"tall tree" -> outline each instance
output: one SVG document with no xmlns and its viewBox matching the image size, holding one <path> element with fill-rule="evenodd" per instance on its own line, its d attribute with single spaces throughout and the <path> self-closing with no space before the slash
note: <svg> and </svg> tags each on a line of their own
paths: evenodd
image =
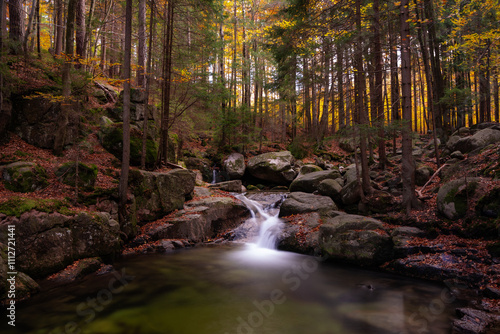
<svg viewBox="0 0 500 334">
<path fill-rule="evenodd" d="M 411 66 L 410 43 L 409 10 L 409 0 L 402 0 L 400 5 L 401 31 L 401 70 L 402 92 L 402 111 L 404 124 L 404 128 L 402 132 L 402 171 L 403 193 L 403 205 L 408 215 L 416 200 L 415 193 L 415 182 L 414 178 L 415 166 L 412 154 L 412 123 L 411 82 Z"/>
<path fill-rule="evenodd" d="M 130 159 L 130 90 L 131 68 L 131 54 L 132 22 L 132 0 L 126 0 L 125 27 L 125 38 L 124 61 L 123 66 L 124 92 L 123 97 L 124 101 L 123 108 L 123 146 L 121 170 L 119 188 L 119 217 L 120 225 L 123 226 L 127 224 L 128 218 L 126 207 L 127 202 L 128 182 Z"/>
<path fill-rule="evenodd" d="M 137 53 L 138 59 L 137 80 L 137 84 L 140 88 L 144 86 L 145 73 L 146 45 L 146 0 L 139 0 L 138 13 L 138 46 Z"/>
<path fill-rule="evenodd" d="M 85 45 L 86 35 L 86 0 L 77 0 L 76 7 L 76 23 L 75 27 L 76 33 L 76 56 L 77 60 L 81 60 L 85 59 L 86 55 Z M 80 68 L 82 66 L 77 62 L 77 68 Z"/>
<path fill-rule="evenodd" d="M 17 55 L 22 53 L 22 45 L 24 33 L 24 23 L 23 2 L 22 0 L 8 0 L 9 16 L 9 30 L 10 48 L 10 52 Z"/>
</svg>

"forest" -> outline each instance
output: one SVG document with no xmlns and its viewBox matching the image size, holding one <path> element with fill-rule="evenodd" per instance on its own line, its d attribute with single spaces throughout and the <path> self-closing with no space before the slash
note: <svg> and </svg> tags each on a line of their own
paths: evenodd
<svg viewBox="0 0 500 334">
<path fill-rule="evenodd" d="M 257 218 L 260 228 L 276 222 L 270 248 L 327 258 L 331 261 L 443 283 L 454 298 L 434 297 L 444 306 L 431 321 L 421 313 L 429 302 L 419 300 L 420 309 L 405 306 L 403 331 L 446 333 L 452 326 L 454 333 L 493 333 L 500 327 L 500 103 L 500 2 L 496 0 L 231 0 L 7 0 L 0 3 L 0 273 L 0 302 L 26 299 L 54 284 L 73 284 L 90 273 L 116 274 L 119 268 L 139 268 L 140 264 L 123 260 L 132 255 L 169 252 L 198 245 L 243 241 L 258 227 L 247 225 Z M 76 319 L 77 328 L 93 334 L 102 324 L 108 333 L 125 333 L 125 322 L 92 319 Z M 44 307 L 34 303 L 19 306 L 25 333 L 56 325 L 54 319 L 29 321 L 30 308 Z M 247 331 L 255 329 L 250 310 L 236 312 L 228 305 L 228 315 L 246 321 L 221 327 Z M 298 273 L 280 275 L 280 282 L 302 282 L 316 271 Z M 14 289 L 8 290 L 7 265 L 12 263 L 19 271 Z M 286 297 L 252 303 L 268 318 L 261 305 L 272 305 L 272 314 Z M 370 333 L 388 333 L 388 327 L 362 318 Z M 17 234 L 18 255 L 10 257 L 10 243 Z M 74 304 L 59 321 L 72 323 Z M 292 324 L 303 320 L 290 318 L 290 333 L 301 333 Z M 199 328 L 172 333 L 214 332 Z M 157 333 L 137 325 L 137 333 Z M 372 282 L 357 284 L 372 292 Z M 76 300 L 96 293 L 86 290 Z M 197 273 L 183 271 L 190 281 Z M 183 314 L 178 322 L 192 323 Z M 61 238 L 60 228 L 69 236 Z"/>
</svg>

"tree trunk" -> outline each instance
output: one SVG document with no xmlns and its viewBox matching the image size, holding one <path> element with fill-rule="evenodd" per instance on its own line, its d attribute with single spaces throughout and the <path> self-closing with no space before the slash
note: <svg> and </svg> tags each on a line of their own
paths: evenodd
<svg viewBox="0 0 500 334">
<path fill-rule="evenodd" d="M 340 42 L 337 46 L 337 71 L 338 101 L 338 105 L 339 129 L 343 129 L 346 123 L 345 118 L 344 94 L 343 75 L 343 56 L 344 52 Z"/>
<path fill-rule="evenodd" d="M 360 126 L 360 151 L 362 183 L 362 190 L 364 194 L 371 194 L 372 190 L 370 182 L 368 162 L 367 151 L 367 139 L 366 130 L 362 127 L 368 125 L 368 116 L 364 101 L 366 81 L 363 63 L 363 38 L 361 34 L 361 0 L 356 0 L 356 26 L 358 33 L 356 44 L 355 57 L 355 66 L 356 70 L 355 77 L 355 101 L 358 114 L 358 122 Z"/>
<path fill-rule="evenodd" d="M 126 206 L 127 202 L 128 182 L 130 159 L 130 89 L 131 67 L 131 52 L 132 18 L 132 0 L 126 0 L 125 27 L 125 43 L 123 69 L 124 89 L 123 100 L 123 148 L 121 170 L 119 188 L 119 222 L 122 227 L 128 224 L 128 216 Z"/>
<path fill-rule="evenodd" d="M 137 80 L 137 86 L 143 88 L 145 80 L 145 68 L 146 60 L 145 62 L 146 44 L 146 32 L 145 34 L 146 28 L 146 0 L 139 0 L 138 17 L 138 44 L 137 55 L 138 59 Z"/>
<path fill-rule="evenodd" d="M 23 47 L 25 58 L 27 58 L 29 54 L 28 42 L 33 29 L 33 21 L 35 16 L 37 4 L 38 0 L 33 0 L 29 17 L 28 24 L 23 40 Z"/>
<path fill-rule="evenodd" d="M 401 120 L 400 113 L 400 95 L 399 84 L 398 65 L 397 42 L 397 38 L 395 24 L 392 20 L 389 23 L 389 32 L 390 54 L 390 75 L 391 97 L 391 116 L 393 123 Z M 394 129 L 393 136 L 393 155 L 395 155 L 397 150 L 396 143 L 396 132 Z"/>
<path fill-rule="evenodd" d="M 166 25 L 164 43 L 164 60 L 163 73 L 164 82 L 162 92 L 163 97 L 162 106 L 161 133 L 161 138 L 160 149 L 158 159 L 158 165 L 168 162 L 169 129 L 170 109 L 170 99 L 172 75 L 172 53 L 174 30 L 173 24 L 174 14 L 174 4 L 171 0 L 167 5 Z"/>
<path fill-rule="evenodd" d="M 150 1 L 150 23 L 149 44 L 148 57 L 146 71 L 145 107 L 144 120 L 143 131 L 141 161 L 141 168 L 145 169 L 146 165 L 147 141 L 148 133 L 149 111 L 149 100 L 151 84 L 151 67 L 152 59 L 153 41 L 153 37 L 155 34 L 155 12 L 154 1 Z"/>
<path fill-rule="evenodd" d="M 22 6 L 24 5 L 22 0 L 8 0 L 9 16 L 9 30 L 10 48 L 10 52 L 15 55 L 19 55 L 22 51 L 22 47 L 24 27 L 24 15 Z"/>
<path fill-rule="evenodd" d="M 76 57 L 77 63 L 76 67 L 81 69 L 82 65 L 79 62 L 84 60 L 86 57 L 85 51 L 86 28 L 86 24 L 85 20 L 86 16 L 86 0 L 77 0 L 76 9 Z"/>
<path fill-rule="evenodd" d="M 55 45 L 55 55 L 59 55 L 62 53 L 63 47 L 64 30 L 63 21 L 63 0 L 55 0 L 56 16 L 56 24 Z"/>
<path fill-rule="evenodd" d="M 400 9 L 401 19 L 401 70 L 402 92 L 402 111 L 404 124 L 404 128 L 402 132 L 402 171 L 403 193 L 403 209 L 404 207 L 408 215 L 416 199 L 415 192 L 415 186 L 414 175 L 415 167 L 412 152 L 411 124 L 412 120 L 411 85 L 411 66 L 410 45 L 409 16 L 409 0 L 402 0 Z"/>
</svg>

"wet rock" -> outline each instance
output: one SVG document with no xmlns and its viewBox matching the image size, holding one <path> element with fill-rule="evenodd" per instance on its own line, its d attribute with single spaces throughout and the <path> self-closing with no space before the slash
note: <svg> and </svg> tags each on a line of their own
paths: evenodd
<svg viewBox="0 0 500 334">
<path fill-rule="evenodd" d="M 282 217 L 289 216 L 295 214 L 305 213 L 310 212 L 317 212 L 321 215 L 325 215 L 328 216 L 332 211 L 336 211 L 337 207 L 333 200 L 329 197 L 316 195 L 302 192 L 292 192 L 282 204 L 280 210 L 279 216 Z"/>
<path fill-rule="evenodd" d="M 293 167 L 295 159 L 289 151 L 282 151 L 280 152 L 271 152 L 255 156 L 249 159 L 247 165 L 247 169 L 252 176 L 259 179 L 277 184 L 288 185 L 293 181 L 297 174 Z"/>
<path fill-rule="evenodd" d="M 186 239 L 192 242 L 199 242 L 214 238 L 220 233 L 237 226 L 248 216 L 248 209 L 240 202 L 230 197 L 209 197 L 186 203 L 184 210 L 177 211 L 175 215 L 166 219 L 160 223 L 153 222 L 143 227 L 143 234 L 147 235 L 150 239 L 154 241 L 162 239 Z"/>
<path fill-rule="evenodd" d="M 30 162 L 19 161 L 14 163 L 9 164 L 1 168 L 3 178 L 5 186 L 8 190 L 25 193 L 40 190 L 48 186 L 47 174 L 44 168 L 34 163 Z"/>
<path fill-rule="evenodd" d="M 476 334 L 487 333 L 488 328 L 496 322 L 500 322 L 500 316 L 491 314 L 486 312 L 470 308 L 460 308 L 456 310 L 457 315 L 460 319 L 454 320 L 452 324 L 453 328 L 453 333 L 460 334 Z"/>
<path fill-rule="evenodd" d="M 60 283 L 69 283 L 81 278 L 89 274 L 98 271 L 102 264 L 102 262 L 99 258 L 96 257 L 92 258 L 88 258 L 76 261 L 72 264 L 61 271 L 51 276 L 47 280 Z"/>
<path fill-rule="evenodd" d="M 319 183 L 324 180 L 329 179 L 334 180 L 341 177 L 340 172 L 336 170 L 327 170 L 325 171 L 318 171 L 305 174 L 298 177 L 291 183 L 290 188 L 290 192 L 303 192 L 312 193 L 318 190 Z"/>
<path fill-rule="evenodd" d="M 471 288 L 476 288 L 483 278 L 483 274 L 474 270 L 464 270 L 464 268 L 475 268 L 475 261 L 468 260 L 460 256 L 444 252 L 436 254 L 415 254 L 402 259 L 398 259 L 391 261 L 387 268 L 404 275 L 424 279 L 440 281 L 451 279 L 456 281 Z"/>
<path fill-rule="evenodd" d="M 231 192 L 235 192 L 239 193 L 242 192 L 242 184 L 241 180 L 231 180 L 233 181 L 229 181 L 221 182 L 209 185 L 209 188 L 214 189 L 219 189 L 223 191 Z"/>
<path fill-rule="evenodd" d="M 320 226 L 319 233 L 319 244 L 322 252 L 330 258 L 344 262 L 373 266 L 380 264 L 392 259 L 392 242 L 390 237 L 383 227 L 383 223 L 375 219 L 367 217 L 355 215 L 345 214 L 333 218 L 329 218 L 325 220 L 324 224 Z"/>
<path fill-rule="evenodd" d="M 226 171 L 230 180 L 234 180 L 241 179 L 243 176 L 245 172 L 246 167 L 245 164 L 245 158 L 242 154 L 238 153 L 233 153 L 228 156 L 228 157 L 223 163 L 225 171 Z"/>
<path fill-rule="evenodd" d="M 422 252 L 421 246 L 412 246 L 408 245 L 408 243 L 412 237 L 421 237 L 425 235 L 425 232 L 420 229 L 415 227 L 402 226 L 396 228 L 392 231 L 391 236 L 394 246 L 395 257 L 404 257 L 421 252 Z"/>
</svg>

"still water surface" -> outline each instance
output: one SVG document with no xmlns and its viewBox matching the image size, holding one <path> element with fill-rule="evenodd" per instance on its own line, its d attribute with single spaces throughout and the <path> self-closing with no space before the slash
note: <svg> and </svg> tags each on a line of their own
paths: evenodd
<svg viewBox="0 0 500 334">
<path fill-rule="evenodd" d="M 88 277 L 76 283 L 44 291 L 25 303 L 18 304 L 15 330 L 8 327 L 5 316 L 0 325 L 1 333 L 44 333 L 189 334 L 251 334 L 311 334 L 426 333 L 450 333 L 450 319 L 455 307 L 447 290 L 441 286 L 391 275 L 347 267 L 340 267 L 313 257 L 261 248 L 251 244 L 240 244 L 211 247 L 201 247 L 170 254 L 127 257 L 114 265 L 118 273 Z"/>
</svg>

